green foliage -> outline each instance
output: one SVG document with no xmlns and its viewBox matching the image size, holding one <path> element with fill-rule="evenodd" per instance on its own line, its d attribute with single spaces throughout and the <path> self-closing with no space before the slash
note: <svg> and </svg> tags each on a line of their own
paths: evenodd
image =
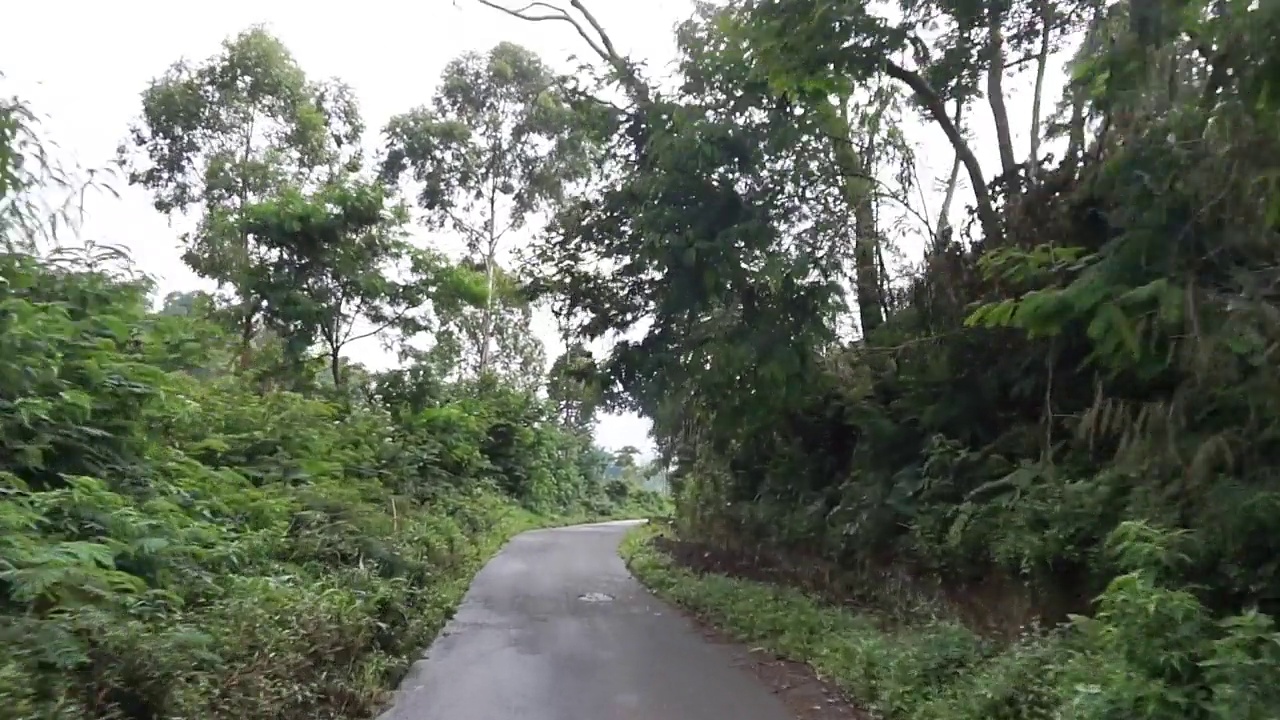
<svg viewBox="0 0 1280 720">
<path fill-rule="evenodd" d="M 286 371 L 303 363 L 317 342 L 323 346 L 335 388 L 345 385 L 339 362 L 341 351 L 350 343 L 395 327 L 418 331 L 428 326 L 411 313 L 456 284 L 455 272 L 437 255 L 410 247 L 403 234 L 405 216 L 400 207 L 387 207 L 382 187 L 353 180 L 336 180 L 309 195 L 288 187 L 271 199 L 244 208 L 238 221 L 238 232 L 251 239 L 256 248 L 255 258 L 245 269 L 244 291 L 259 302 L 263 324 L 288 340 L 284 349 Z M 409 271 L 409 282 L 398 282 L 390 277 L 397 271 Z M 357 333 L 357 324 L 362 320 L 370 321 L 374 328 Z M 465 293 L 447 292 L 448 299 L 466 298 Z"/>
<path fill-rule="evenodd" d="M 481 564 L 513 533 L 539 525 L 663 510 L 661 498 L 646 492 L 607 495 L 598 450 L 579 426 L 565 427 L 536 390 L 487 378 L 475 383 L 446 382 L 431 366 L 414 363 L 374 376 L 339 356 L 357 320 L 380 322 L 403 338 L 428 329 L 430 306 L 483 301 L 486 289 L 472 273 L 403 243 L 400 212 L 386 203 L 384 189 L 345 172 L 313 186 L 288 173 L 228 201 L 222 179 L 330 162 L 316 146 L 341 139 L 325 130 L 334 96 L 307 83 L 278 42 L 258 30 L 233 39 L 217 61 L 193 70 L 181 66 L 144 96 L 148 149 L 156 166 L 139 177 L 166 207 L 205 203 L 204 235 L 187 239 L 203 260 L 222 262 L 240 297 L 232 303 L 205 293 L 170 293 L 154 311 L 151 284 L 125 261 L 105 264 L 100 247 L 40 254 L 28 231 L 44 220 L 29 213 L 32 197 L 52 185 L 25 139 L 37 137 L 17 110 L 0 118 L 0 206 L 14 218 L 0 221 L 9 252 L 0 256 L 0 704 L 14 720 L 152 720 L 156 718 L 353 718 L 373 715 L 403 671 L 443 625 Z M 223 152 L 248 112 L 276 112 L 278 144 L 229 170 Z M 209 238 L 248 240 L 249 254 L 203 254 Z M 314 346 L 321 345 L 332 362 L 332 384 L 315 381 Z M 408 266 L 407 280 L 394 280 L 398 261 Z"/>
<path fill-rule="evenodd" d="M 165 213 L 180 212 L 197 203 L 209 211 L 268 196 L 283 183 L 300 180 L 315 169 L 336 168 L 349 161 L 363 128 L 355 101 L 345 86 L 310 81 L 283 43 L 262 28 L 252 28 L 224 41 L 220 53 L 198 64 L 178 61 L 143 94 L 141 122 L 132 129 L 130 141 L 119 152 L 130 168 L 130 180 L 154 192 L 156 208 Z M 219 276 L 218 266 L 233 259 L 216 253 L 225 238 L 205 234 L 195 238 L 214 278 Z"/>
<path fill-rule="evenodd" d="M 670 89 L 644 86 L 581 9 L 564 13 L 606 61 L 632 105 L 609 109 L 616 133 L 598 183 L 562 209 L 537 251 L 543 289 L 582 341 L 627 337 L 604 357 L 591 358 L 607 402 L 646 414 L 672 474 L 679 530 L 689 539 L 723 549 L 756 549 L 801 567 L 827 567 L 865 587 L 891 576 L 921 592 L 976 637 L 1011 637 L 1024 622 L 1071 626 L 1044 641 L 955 656 L 970 669 L 1011 652 L 1045 671 L 1047 683 L 1017 693 L 1019 660 L 1009 658 L 971 675 L 1001 701 L 957 696 L 931 663 L 944 651 L 906 636 L 852 660 L 862 695 L 895 714 L 978 717 L 1164 717 L 1272 716 L 1277 707 L 1251 673 L 1276 673 L 1266 651 L 1270 617 L 1280 611 L 1280 526 L 1278 310 L 1273 270 L 1280 262 L 1277 198 L 1276 10 L 1255 2 L 889 2 L 753 0 L 701 8 L 678 32 L 680 78 Z M 866 223 L 867 183 L 839 183 L 892 135 L 881 130 L 911 103 L 947 138 L 974 194 L 975 223 L 959 237 L 944 217 L 919 263 L 867 293 L 865 228 L 888 238 L 892 221 L 875 220 L 914 200 L 876 171 L 871 224 Z M 1024 65 L 1044 67 L 1050 51 L 1083 29 L 1058 119 L 1043 124 L 1037 105 L 1031 158 L 1015 157 L 1002 85 Z M 1148 525 L 1188 539 L 1183 561 L 1137 569 L 1107 541 Z M 961 120 L 979 90 L 996 129 L 1001 174 L 989 183 Z M 1056 133 L 1068 141 L 1064 158 L 1046 160 L 1038 141 Z M 1228 646 L 1238 684 L 1209 670 Z M 844 334 L 855 304 L 863 333 Z M 920 171 L 905 152 L 899 175 Z"/>
<path fill-rule="evenodd" d="M 527 427 L 532 400 L 497 390 L 424 409 L 415 421 L 396 426 L 380 407 L 346 408 L 287 392 L 255 393 L 232 377 L 200 379 L 184 368 L 165 371 L 147 360 L 182 340 L 193 341 L 204 321 L 149 314 L 142 291 L 98 274 L 53 274 L 36 260 L 11 255 L 4 264 L 3 392 L 5 461 L 0 508 L 0 611 L 6 617 L 1 695 L 20 717 L 236 717 L 270 707 L 281 717 L 366 715 L 408 657 L 431 638 L 487 551 L 528 521 L 495 488 L 550 514 L 571 509 L 591 490 L 564 452 L 556 454 L 554 426 Z"/>
<path fill-rule="evenodd" d="M 1280 669 L 1280 636 L 1270 619 L 1253 611 L 1214 620 L 1192 594 L 1166 588 L 1158 579 L 1167 565 L 1169 536 L 1134 526 L 1122 526 L 1115 536 L 1115 551 L 1135 562 L 1132 571 L 1116 578 L 1101 595 L 1095 617 L 1075 617 L 1069 626 L 1050 632 L 1029 629 L 1013 642 L 998 646 L 947 620 L 899 627 L 875 616 L 828 605 L 799 591 L 713 574 L 698 575 L 680 566 L 652 544 L 666 532 L 652 526 L 629 535 L 622 548 L 631 570 L 648 586 L 739 639 L 813 666 L 821 675 L 834 679 L 860 704 L 884 717 L 948 720 L 1050 720 L 1054 718 L 1176 720 L 1273 717 L 1280 704 L 1273 680 Z"/>
<path fill-rule="evenodd" d="M 281 243 L 305 231 L 265 218 L 285 206 L 295 211 L 292 221 L 303 222 L 292 194 L 321 193 L 336 201 L 340 192 L 333 187 L 362 169 L 358 144 L 364 129 L 357 104 L 349 88 L 337 82 L 312 82 L 280 40 L 257 26 L 224 41 L 220 53 L 197 64 L 178 61 L 142 94 L 142 115 L 118 153 L 131 183 L 151 192 L 156 210 L 171 216 L 197 209 L 200 219 L 196 230 L 185 235 L 184 261 L 198 274 L 234 291 L 233 303 L 223 311 L 241 334 L 240 369 L 248 368 L 255 338 L 263 342 L 257 325 L 266 307 L 274 302 L 274 321 L 281 322 L 279 283 L 265 281 L 266 266 L 280 273 Z M 381 207 L 374 207 L 381 193 L 351 188 L 345 197 L 344 214 L 361 208 L 363 217 L 344 217 L 343 227 L 328 228 L 354 244 L 343 254 L 350 260 L 351 247 L 363 247 Z M 297 366 L 308 338 L 299 335 L 282 351 L 284 364 Z M 288 316 L 302 311 L 299 293 L 294 292 Z M 355 304 L 368 299 L 367 279 L 358 298 L 342 298 Z M 330 327 L 330 345 L 340 347 L 339 329 Z M 367 256 L 359 274 L 363 281 L 370 275 Z M 334 383 L 341 385 L 336 361 L 331 361 Z M 331 311 L 339 302 L 330 297 L 324 302 Z M 310 308 L 313 335 L 317 312 Z M 312 223 L 305 232 L 320 230 Z"/>
<path fill-rule="evenodd" d="M 578 129 L 579 120 L 567 102 L 559 78 L 530 50 L 505 41 L 484 54 L 470 53 L 455 59 L 445 68 L 432 104 L 393 118 L 386 129 L 389 147 L 382 171 L 387 179 L 398 183 L 404 174 L 421 184 L 418 200 L 434 225 L 455 226 L 468 242 L 480 246 L 488 234 L 482 224 L 473 224 L 475 214 L 493 212 L 483 206 L 500 200 L 505 216 L 491 232 L 500 234 L 523 226 L 537 210 L 544 209 L 561 197 L 565 186 L 585 172 L 591 149 Z"/>
<path fill-rule="evenodd" d="M 465 242 L 471 264 L 485 272 L 488 294 L 484 307 L 457 306 L 437 308 L 441 323 L 433 351 L 438 361 L 463 370 L 463 376 L 474 378 L 492 372 L 523 385 L 544 374 L 545 351 L 532 333 L 529 300 L 515 275 L 504 269 L 498 250 L 542 212 L 557 208 L 563 202 L 566 187 L 585 176 L 591 168 L 595 150 L 564 90 L 565 79 L 552 72 L 534 52 L 505 41 L 484 54 L 468 53 L 447 64 L 431 103 L 392 118 L 385 129 L 387 146 L 380 177 L 391 186 L 411 185 L 428 227 L 449 229 Z"/>
</svg>

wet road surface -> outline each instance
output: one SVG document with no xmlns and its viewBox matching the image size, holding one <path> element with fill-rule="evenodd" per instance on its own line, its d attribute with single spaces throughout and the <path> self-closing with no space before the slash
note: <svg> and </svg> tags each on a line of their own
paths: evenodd
<svg viewBox="0 0 1280 720">
<path fill-rule="evenodd" d="M 379 720 L 788 720 L 792 717 L 779 700 L 747 670 L 735 666 L 731 648 L 708 643 L 689 621 L 648 593 L 629 575 L 615 549 L 633 523 L 608 523 L 530 532 L 516 537 L 477 575 L 458 612 L 423 660 L 416 663 L 402 684 L 393 705 Z"/>
</svg>

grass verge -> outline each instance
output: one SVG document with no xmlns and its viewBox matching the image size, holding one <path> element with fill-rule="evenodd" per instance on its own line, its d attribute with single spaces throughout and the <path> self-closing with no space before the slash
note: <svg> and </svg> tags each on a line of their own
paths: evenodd
<svg viewBox="0 0 1280 720">
<path fill-rule="evenodd" d="M 676 543 L 669 529 L 651 525 L 639 528 L 623 542 L 622 553 L 634 575 L 658 594 L 736 639 L 808 665 L 869 711 L 892 720 L 1233 720 L 1280 718 L 1280 634 L 1271 618 L 1256 612 L 1214 618 L 1189 590 L 1163 586 L 1159 574 L 1139 565 L 1115 578 L 1097 599 L 1094 613 L 1047 632 L 1033 631 L 1012 642 L 988 642 L 959 623 L 940 618 L 912 624 L 890 623 L 873 613 L 830 605 L 794 589 L 715 574 L 694 573 L 654 544 L 660 537 Z M 1148 548 L 1139 558 L 1152 558 L 1150 532 L 1135 525 L 1116 541 L 1117 547 Z"/>
<path fill-rule="evenodd" d="M 963 720 L 1050 718 L 1057 703 L 1048 694 L 1052 679 L 1042 676 L 1050 658 L 1061 650 L 1055 637 L 1035 636 L 1009 647 L 997 648 L 957 623 L 939 620 L 907 628 L 887 628 L 876 615 L 828 605 L 795 589 L 714 574 L 697 574 L 677 564 L 653 542 L 671 530 L 650 524 L 636 529 L 624 541 L 620 550 L 634 576 L 659 595 L 737 640 L 772 652 L 783 658 L 809 664 L 820 678 L 832 681 L 864 709 L 881 716 L 896 718 Z"/>
</svg>

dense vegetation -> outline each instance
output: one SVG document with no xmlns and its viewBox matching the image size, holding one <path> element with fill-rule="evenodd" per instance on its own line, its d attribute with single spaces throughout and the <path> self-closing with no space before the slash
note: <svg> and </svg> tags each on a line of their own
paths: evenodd
<svg viewBox="0 0 1280 720">
<path fill-rule="evenodd" d="M 797 568 L 813 568 L 869 603 L 949 618 L 944 642 L 917 644 L 915 680 L 941 694 L 962 678 L 976 703 L 948 717 L 1201 718 L 1274 717 L 1280 710 L 1280 638 L 1271 618 L 1280 608 L 1280 455 L 1272 454 L 1280 424 L 1276 275 L 1280 248 L 1280 53 L 1280 4 L 1245 0 L 885 0 L 747 0 L 703 6 L 680 30 L 677 82 L 659 85 L 622 55 L 581 2 L 520 8 L 479 0 L 497 12 L 575 25 L 627 102 L 603 107 L 610 152 L 601 172 L 562 212 L 538 249 L 541 286 L 585 340 L 624 332 L 631 340 L 594 360 L 613 401 L 645 413 L 673 470 L 681 538 Z M 923 182 L 907 120 L 919 117 L 955 156 L 942 204 L 921 205 Z M 1031 127 L 1014 133 L 1007 104 L 1014 81 L 1035 78 Z M 1069 78 L 1055 114 L 1042 110 L 1047 65 L 1065 52 Z M 997 172 L 977 156 L 967 128 L 994 125 Z M 971 221 L 959 223 L 951 210 L 966 179 Z M 924 257 L 894 256 L 911 242 Z M 886 708 L 911 718 L 916 703 Z"/>
<path fill-rule="evenodd" d="M 850 624 L 790 596 L 773 619 L 817 619 L 782 645 L 840 665 L 866 704 L 897 718 L 1271 718 L 1280 712 L 1280 526 L 1280 383 L 1277 269 L 1280 265 L 1280 4 L 1253 0 L 746 0 L 703 6 L 679 28 L 676 82 L 660 83 L 623 55 L 580 0 L 503 7 L 498 0 L 476 0 L 496 12 L 571 25 L 599 60 L 599 76 L 560 77 L 513 43 L 450 64 L 431 102 L 391 119 L 376 163 L 358 151 L 365 128 L 347 87 L 310 81 L 268 34 L 250 30 L 204 65 L 178 64 L 149 88 L 121 160 L 164 212 L 198 219 L 185 241 L 188 265 L 224 289 L 218 296 L 177 296 L 153 313 L 144 284 L 91 254 L 51 257 L 18 199 L 35 186 L 17 105 L 1 116 L 0 191 L 4 196 L 4 484 L 0 697 L 22 717 L 336 716 L 364 712 L 396 663 L 429 635 L 447 598 L 494 536 L 511 501 L 545 514 L 610 502 L 587 434 L 598 408 L 628 408 L 649 417 L 675 493 L 681 540 L 780 567 L 820 592 L 863 600 L 873 621 Z M 344 348 L 367 332 L 398 342 L 406 369 L 372 376 L 345 361 Z M 929 203 L 912 122 L 919 119 L 955 158 L 938 203 Z M 549 372 L 528 328 L 536 303 L 550 304 L 571 343 Z M 412 214 L 469 246 L 460 262 L 405 240 Z M 1024 72 L 1034 81 L 1031 127 L 1014 132 L 1007 101 Z M 1055 113 L 1044 111 L 1047 69 L 1064 52 L 1069 77 Z M 980 121 L 995 127 L 996 172 L 978 156 L 970 130 Z M 504 262 L 513 231 L 537 235 L 523 269 Z M 622 336 L 607 354 L 587 348 Z"/>
<path fill-rule="evenodd" d="M 81 187 L 47 153 L 33 112 L 16 99 L 0 104 L 0 537 L 0 716 L 18 719 L 327 718 L 368 716 L 447 618 L 476 569 L 511 533 L 534 525 L 659 510 L 662 499 L 611 469 L 636 467 L 632 451 L 615 458 L 591 443 L 596 391 L 563 360 L 545 370 L 545 350 L 531 331 L 529 302 L 490 244 L 457 260 L 408 239 L 409 211 L 394 198 L 397 162 L 432 163 L 419 211 L 432 223 L 445 216 L 477 228 L 517 224 L 524 218 L 466 206 L 479 164 L 494 192 L 518 198 L 518 212 L 533 214 L 553 200 L 575 157 L 563 104 L 545 90 L 548 72 L 531 54 L 509 45 L 453 63 L 442 80 L 434 116 L 412 134 L 393 133 L 386 169 L 365 165 L 357 148 L 362 127 L 354 100 L 340 83 L 312 83 L 273 36 L 250 29 L 202 65 L 177 64 L 144 92 L 141 118 L 122 154 L 131 181 L 153 191 L 158 210 L 193 219 L 183 238 L 188 265 L 223 288 L 217 293 L 171 293 L 157 304 L 154 284 L 121 252 L 108 246 L 61 241 L 75 209 L 44 215 L 64 193 L 74 199 Z M 566 148 L 564 169 L 534 159 L 511 167 L 457 148 L 494 119 L 509 121 L 521 112 L 553 118 L 537 130 Z M 363 335 L 376 335 L 402 353 L 401 368 L 371 373 L 343 352 Z M 450 91 L 471 103 L 450 107 Z"/>
</svg>

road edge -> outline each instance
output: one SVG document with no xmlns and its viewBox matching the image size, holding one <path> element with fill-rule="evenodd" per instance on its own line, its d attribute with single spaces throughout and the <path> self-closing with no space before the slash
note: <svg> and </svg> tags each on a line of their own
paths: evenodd
<svg viewBox="0 0 1280 720">
<path fill-rule="evenodd" d="M 852 701 L 839 684 L 816 669 L 808 658 L 796 653 L 784 652 L 777 638 L 755 633 L 715 612 L 717 599 L 725 599 L 733 583 L 744 582 L 723 576 L 709 576 L 717 585 L 729 584 L 708 596 L 701 593 L 708 582 L 708 576 L 700 576 L 683 567 L 653 544 L 656 539 L 672 534 L 668 524 L 651 522 L 634 528 L 621 541 L 618 552 L 629 572 L 642 586 L 689 618 L 709 642 L 737 644 L 743 646 L 744 664 L 771 692 L 778 696 L 798 720 L 868 720 L 872 715 Z"/>
<path fill-rule="evenodd" d="M 400 658 L 401 666 L 384 689 L 370 718 L 383 718 L 393 709 L 400 687 L 416 663 L 425 657 L 459 609 L 477 574 L 515 538 L 526 533 L 580 527 L 626 525 L 634 524 L 638 529 L 650 522 L 648 518 L 619 518 L 603 519 L 598 515 L 539 515 L 520 507 L 507 507 L 493 525 L 470 538 L 474 551 L 462 567 L 440 579 L 437 591 L 438 604 L 429 620 L 433 628 L 424 644 L 411 655 Z"/>
</svg>

